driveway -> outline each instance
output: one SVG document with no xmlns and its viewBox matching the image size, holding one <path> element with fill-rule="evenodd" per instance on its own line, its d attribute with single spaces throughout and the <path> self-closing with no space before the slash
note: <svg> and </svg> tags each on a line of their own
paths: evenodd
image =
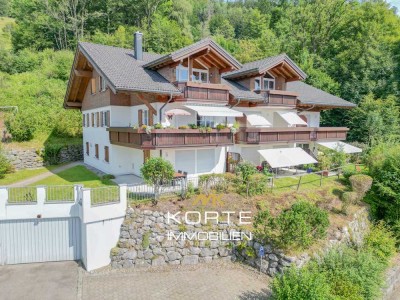
<svg viewBox="0 0 400 300">
<path fill-rule="evenodd" d="M 9 300 L 31 299 L 34 300 L 76 300 L 78 288 L 78 263 L 73 262 L 61 262 L 47 263 L 27 264 L 0 266 L 0 299 Z"/>
<path fill-rule="evenodd" d="M 169 266 L 158 269 L 104 270 L 92 273 L 85 272 L 74 262 L 60 262 L 56 263 L 30 264 L 9 266 L 0 266 L 0 283 L 1 299 L 11 300 L 16 299 L 36 299 L 40 300 L 55 299 L 59 300 L 80 299 L 86 300 L 113 299 L 117 300 L 142 299 L 146 300 L 169 299 L 211 300 L 216 299 L 266 299 L 269 294 L 268 285 L 270 280 L 267 276 L 247 267 L 232 263 L 189 266 Z"/>
</svg>

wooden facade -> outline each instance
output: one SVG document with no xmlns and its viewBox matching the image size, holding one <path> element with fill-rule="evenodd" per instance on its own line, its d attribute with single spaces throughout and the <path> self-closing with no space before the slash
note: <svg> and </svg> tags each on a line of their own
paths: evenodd
<svg viewBox="0 0 400 300">
<path fill-rule="evenodd" d="M 297 103 L 297 94 L 292 92 L 287 91 L 273 90 L 260 90 L 258 91 L 254 91 L 259 94 L 260 94 L 264 97 L 265 101 L 263 103 L 259 103 L 260 106 L 277 106 L 292 107 L 296 107 Z"/>
<path fill-rule="evenodd" d="M 107 129 L 109 132 L 110 143 L 112 144 L 134 148 L 143 149 L 156 149 L 182 147 L 223 146 L 234 145 L 233 135 L 229 129 L 218 130 L 214 129 L 209 132 L 202 132 L 198 129 L 153 129 L 149 135 L 142 130 L 123 127 L 112 127 Z"/>
<path fill-rule="evenodd" d="M 268 128 L 252 128 L 246 127 L 240 129 L 236 136 L 236 143 L 241 144 L 263 144 L 285 142 L 306 142 L 328 140 L 345 140 L 349 129 L 345 127 L 302 127 Z"/>
<path fill-rule="evenodd" d="M 176 101 L 184 101 L 193 100 L 201 102 L 214 102 L 223 104 L 227 104 L 229 100 L 229 87 L 223 84 L 200 83 L 188 82 L 177 82 L 176 84 L 178 88 L 182 91 L 183 95 L 182 97 L 176 99 Z"/>
</svg>

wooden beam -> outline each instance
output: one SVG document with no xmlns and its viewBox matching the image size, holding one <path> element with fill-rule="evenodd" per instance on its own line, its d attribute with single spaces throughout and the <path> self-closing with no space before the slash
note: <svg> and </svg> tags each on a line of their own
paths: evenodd
<svg viewBox="0 0 400 300">
<path fill-rule="evenodd" d="M 76 79 L 75 88 L 73 85 L 70 93 L 69 101 L 70 100 L 71 100 L 75 101 L 77 96 L 77 94 L 79 90 L 82 78 L 83 77 L 75 77 L 73 78 L 74 82 Z"/>
<path fill-rule="evenodd" d="M 157 115 L 157 111 L 143 95 L 139 93 L 134 93 L 141 102 L 146 105 L 146 106 L 152 114 Z"/>
<path fill-rule="evenodd" d="M 78 70 L 76 69 L 74 70 L 75 76 L 79 77 L 83 77 L 90 78 L 92 77 L 92 71 Z"/>
<path fill-rule="evenodd" d="M 208 54 L 210 52 L 210 48 L 207 48 L 190 56 L 193 59 L 197 59 L 195 58 L 201 57 Z"/>
<path fill-rule="evenodd" d="M 195 64 L 196 63 L 203 67 L 207 69 L 211 68 L 211 66 L 209 66 L 203 62 L 200 58 L 198 58 L 195 60 Z"/>
<path fill-rule="evenodd" d="M 230 66 L 219 70 L 220 75 L 221 74 L 227 72 L 232 71 L 233 68 Z"/>
<path fill-rule="evenodd" d="M 201 61 L 202 63 L 203 64 L 207 66 L 207 68 L 212 68 L 210 67 L 215 66 L 211 63 L 203 56 L 204 57 L 197 58 L 197 61 Z"/>
<path fill-rule="evenodd" d="M 80 102 L 75 102 L 70 101 L 66 102 L 66 105 L 72 107 L 82 107 L 82 103 Z"/>
<path fill-rule="evenodd" d="M 215 64 L 219 65 L 219 68 L 223 68 L 227 67 L 226 62 L 225 64 L 224 60 L 219 57 L 215 55 L 214 56 L 214 52 L 210 52 L 207 56 L 208 57 L 215 63 L 213 64 L 217 63 Z"/>
</svg>

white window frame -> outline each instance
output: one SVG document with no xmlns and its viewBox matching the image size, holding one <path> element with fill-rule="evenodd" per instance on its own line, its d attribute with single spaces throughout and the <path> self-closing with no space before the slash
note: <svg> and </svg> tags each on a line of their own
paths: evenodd
<svg viewBox="0 0 400 300">
<path fill-rule="evenodd" d="M 275 89 L 275 79 L 273 78 L 263 78 L 263 90 L 273 90 Z M 273 85 L 272 89 L 269 88 L 269 83 L 272 82 L 273 84 Z M 265 88 L 265 85 L 267 81 L 267 88 Z"/>
<path fill-rule="evenodd" d="M 188 68 L 181 65 L 180 65 L 176 67 L 176 81 L 181 82 L 185 82 L 189 81 L 189 76 L 190 76 Z M 200 76 L 200 80 L 194 80 L 193 73 L 190 81 L 194 82 L 205 83 L 209 83 L 209 72 L 208 68 L 207 70 L 202 69 L 192 68 L 192 73 L 194 72 L 198 72 Z M 180 78 L 180 74 L 181 70 L 185 70 L 186 71 L 188 76 L 186 79 L 182 79 Z M 206 81 L 202 81 L 201 78 L 201 74 L 205 74 L 206 76 Z"/>
<path fill-rule="evenodd" d="M 257 91 L 261 89 L 261 82 L 260 78 L 255 78 L 255 83 L 254 90 L 256 90 Z M 256 82 L 258 82 L 258 87 L 256 86 Z"/>
<path fill-rule="evenodd" d="M 193 67 L 192 72 L 193 73 L 194 72 L 198 72 L 200 77 L 200 80 L 194 80 L 194 75 L 192 74 L 192 80 L 193 82 L 204 83 L 209 83 L 209 72 L 208 70 L 198 69 L 194 69 Z M 202 81 L 201 79 L 201 75 L 204 74 L 206 75 L 206 81 Z"/>
</svg>

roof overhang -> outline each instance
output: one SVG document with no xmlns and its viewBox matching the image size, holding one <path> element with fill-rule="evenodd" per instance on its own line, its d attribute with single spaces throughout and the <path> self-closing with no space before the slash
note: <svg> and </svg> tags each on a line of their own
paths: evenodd
<svg viewBox="0 0 400 300">
<path fill-rule="evenodd" d="M 205 39 L 194 44 L 176 51 L 172 53 L 159 58 L 142 66 L 146 68 L 155 70 L 168 65 L 176 65 L 184 62 L 184 60 L 190 58 L 197 61 L 198 64 L 208 68 L 215 66 L 221 70 L 221 73 L 239 69 L 242 65 L 237 60 L 221 47 L 211 39 Z"/>
</svg>

